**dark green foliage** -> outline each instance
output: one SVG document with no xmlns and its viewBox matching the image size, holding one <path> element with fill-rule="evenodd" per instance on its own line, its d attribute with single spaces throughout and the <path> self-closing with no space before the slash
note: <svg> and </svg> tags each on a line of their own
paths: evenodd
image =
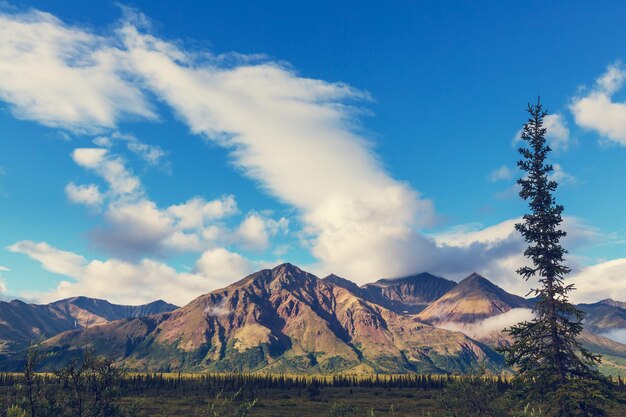
<svg viewBox="0 0 626 417">
<path fill-rule="evenodd" d="M 64 399 L 61 403 L 63 415 L 75 417 L 99 417 L 120 416 L 124 415 L 114 403 L 114 399 L 118 398 L 121 394 L 119 385 L 123 377 L 123 372 L 114 366 L 112 360 L 102 357 L 98 357 L 88 352 L 81 360 L 74 360 L 68 365 L 55 373 L 61 385 Z"/>
<path fill-rule="evenodd" d="M 508 414 L 509 407 L 505 398 L 500 391 L 497 381 L 487 379 L 477 376 L 467 376 L 454 380 L 447 384 L 439 396 L 439 400 L 445 412 L 445 417 L 473 417 L 477 416 L 486 417 L 501 417 Z"/>
<path fill-rule="evenodd" d="M 35 417 L 122 417 L 128 415 L 116 405 L 115 400 L 121 396 L 121 391 L 120 387 L 124 378 L 124 373 L 114 366 L 111 360 L 88 353 L 80 360 L 74 359 L 65 367 L 56 372 L 53 378 L 33 372 L 47 356 L 35 346 L 29 349 L 21 384 L 16 385 L 16 397 L 14 402 L 7 411 L 8 415 Z"/>
<path fill-rule="evenodd" d="M 567 234 L 561 229 L 563 206 L 556 203 L 553 194 L 557 188 L 557 183 L 549 178 L 553 168 L 547 161 L 547 156 L 551 149 L 546 143 L 546 128 L 542 125 L 546 113 L 539 102 L 528 106 L 529 118 L 523 129 L 521 137 L 528 146 L 518 149 L 522 157 L 517 166 L 526 172 L 526 176 L 518 180 L 521 198 L 528 201 L 530 211 L 516 227 L 529 245 L 523 253 L 533 264 L 518 269 L 518 273 L 526 280 L 536 277 L 540 286 L 532 291 L 538 300 L 534 310 L 535 319 L 521 323 L 507 330 L 514 340 L 510 347 L 503 349 L 507 363 L 517 371 L 516 380 L 527 398 L 549 404 L 552 415 L 561 417 L 574 416 L 605 416 L 602 407 L 609 393 L 608 381 L 596 370 L 601 358 L 582 347 L 577 338 L 583 329 L 582 322 L 584 315 L 569 302 L 568 295 L 574 288 L 572 284 L 566 284 L 564 280 L 570 269 L 564 264 L 564 256 L 567 252 L 560 244 L 560 239 Z"/>
</svg>

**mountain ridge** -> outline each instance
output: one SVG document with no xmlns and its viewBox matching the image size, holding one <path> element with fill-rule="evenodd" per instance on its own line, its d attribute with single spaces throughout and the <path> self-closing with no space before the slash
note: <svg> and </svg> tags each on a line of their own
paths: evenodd
<svg viewBox="0 0 626 417">
<path fill-rule="evenodd" d="M 56 301 L 48 304 L 30 304 L 17 299 L 8 302 L 0 301 L 0 355 L 6 355 L 25 348 L 30 344 L 52 337 L 65 331 L 99 325 L 126 317 L 139 317 L 174 310 L 178 307 L 160 300 L 141 305 L 133 306 L 114 304 L 104 300 L 79 296 Z"/>
<path fill-rule="evenodd" d="M 90 316 L 82 317 L 81 328 L 58 332 L 47 339 L 42 346 L 54 353 L 41 369 L 48 370 L 61 366 L 87 348 L 116 359 L 117 363 L 131 370 L 146 371 L 205 371 L 301 373 L 331 373 L 335 372 L 380 373 L 430 372 L 439 373 L 462 373 L 484 368 L 496 371 L 504 367 L 502 359 L 492 348 L 506 342 L 499 331 L 505 326 L 499 321 L 517 309 L 531 310 L 533 301 L 509 293 L 475 272 L 458 283 L 427 273 L 418 274 L 394 280 L 385 279 L 359 287 L 351 281 L 333 274 L 321 279 L 291 264 L 281 264 L 274 268 L 257 271 L 228 286 L 199 296 L 183 307 L 148 316 L 141 308 L 134 318 L 129 307 L 123 310 L 128 317 L 111 321 L 107 313 L 112 304 L 104 300 L 75 297 L 57 302 L 73 311 L 97 308 L 103 322 L 85 321 Z M 617 366 L 622 357 L 626 358 L 626 346 L 589 332 L 584 342 L 598 351 L 609 352 L 613 365 Z M 0 369 L 18 370 L 24 352 L 21 357 L 17 354 L 0 359 Z M 489 321 L 492 333 L 488 338 L 473 333 L 477 329 L 483 330 Z M 620 309 L 598 302 L 603 309 Z M 160 300 L 147 305 L 168 305 Z M 34 310 L 43 306 L 27 305 Z"/>
<path fill-rule="evenodd" d="M 104 353 L 115 356 L 119 363 L 130 369 L 167 371 L 182 370 L 312 373 L 343 372 L 379 372 L 383 373 L 434 372 L 438 373 L 465 372 L 484 367 L 495 370 L 503 366 L 501 358 L 490 348 L 460 333 L 437 328 L 421 322 L 413 314 L 400 314 L 357 296 L 343 287 L 321 279 L 290 264 L 282 264 L 272 269 L 258 271 L 229 286 L 198 297 L 185 306 L 170 312 L 138 319 L 125 319 L 78 331 L 65 332 L 46 341 L 45 347 L 55 352 L 52 368 L 88 346 L 94 347 Z"/>
</svg>

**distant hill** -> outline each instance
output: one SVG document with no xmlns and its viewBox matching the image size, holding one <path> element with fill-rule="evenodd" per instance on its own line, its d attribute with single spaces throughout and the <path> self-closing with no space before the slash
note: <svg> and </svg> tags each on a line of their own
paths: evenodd
<svg viewBox="0 0 626 417">
<path fill-rule="evenodd" d="M 608 299 L 590 304 L 578 304 L 577 307 L 584 312 L 586 316 L 584 321 L 586 329 L 596 333 L 603 333 L 618 329 L 626 329 L 626 314 L 625 303 Z"/>
<path fill-rule="evenodd" d="M 65 331 L 90 327 L 127 317 L 141 317 L 173 310 L 178 307 L 160 300 L 148 304 L 137 306 L 130 306 L 113 304 L 108 301 L 85 297 L 74 297 L 44 305 L 30 304 L 17 300 L 6 302 L 0 302 L 0 355 L 6 355 L 23 349 L 29 345 L 54 336 Z"/>
<path fill-rule="evenodd" d="M 622 308 L 622 309 L 626 309 L 626 302 L 613 300 L 613 299 L 608 298 L 598 302 L 597 304 L 605 305 Z"/>
</svg>

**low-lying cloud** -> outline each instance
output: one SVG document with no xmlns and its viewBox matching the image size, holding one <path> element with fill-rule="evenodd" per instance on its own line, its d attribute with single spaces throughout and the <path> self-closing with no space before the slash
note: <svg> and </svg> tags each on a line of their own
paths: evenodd
<svg viewBox="0 0 626 417">
<path fill-rule="evenodd" d="M 622 344 L 626 345 L 626 329 L 615 329 L 608 332 L 602 333 L 601 335 L 605 337 L 615 341 Z"/>
<path fill-rule="evenodd" d="M 515 308 L 501 314 L 472 323 L 468 323 L 448 322 L 437 324 L 437 327 L 443 328 L 448 330 L 459 331 L 473 338 L 478 339 L 487 338 L 503 331 L 520 322 L 532 320 L 534 316 L 531 309 L 521 308 Z"/>
</svg>

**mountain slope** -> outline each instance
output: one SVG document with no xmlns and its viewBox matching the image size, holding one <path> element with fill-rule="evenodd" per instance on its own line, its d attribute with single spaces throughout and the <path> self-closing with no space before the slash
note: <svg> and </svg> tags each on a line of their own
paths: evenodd
<svg viewBox="0 0 626 417">
<path fill-rule="evenodd" d="M 66 331 L 70 330 L 98 325 L 126 317 L 138 317 L 170 311 L 178 307 L 160 300 L 145 305 L 135 306 L 116 305 L 104 300 L 82 297 L 76 297 L 54 302 L 46 305 L 30 304 L 17 300 L 9 302 L 0 302 L 0 354 L 8 354 L 27 347 L 31 343 L 35 343 Z"/>
<path fill-rule="evenodd" d="M 618 329 L 626 329 L 626 310 L 622 306 L 626 304 L 608 299 L 592 304 L 578 304 L 576 307 L 586 313 L 584 322 L 587 329 L 596 333 L 603 333 Z"/>
<path fill-rule="evenodd" d="M 358 296 L 330 280 L 322 280 L 288 263 L 269 270 L 259 271 L 230 286 L 199 297 L 187 305 L 175 311 L 145 318 L 120 320 L 80 331 L 66 332 L 47 341 L 46 346 L 57 353 L 47 366 L 55 366 L 87 346 L 114 356 L 121 364 L 132 369 L 170 371 L 179 370 L 250 371 L 311 373 L 344 371 L 400 373 L 405 372 L 465 372 L 483 365 L 494 370 L 502 366 L 501 358 L 492 350 L 460 333 L 436 328 L 419 321 L 415 315 L 400 314 Z"/>
<path fill-rule="evenodd" d="M 608 298 L 598 302 L 597 304 L 607 305 L 624 309 L 626 309 L 626 302 L 614 300 L 610 298 Z"/>
<path fill-rule="evenodd" d="M 428 273 L 419 274 L 395 279 L 382 279 L 373 283 L 364 285 L 361 289 L 364 297 L 376 303 L 383 305 L 392 310 L 398 313 L 416 313 L 420 311 L 452 289 L 457 283 Z"/>
<path fill-rule="evenodd" d="M 501 314 L 517 308 L 532 308 L 531 301 L 509 293 L 478 274 L 473 273 L 462 281 L 436 301 L 418 314 L 418 318 L 428 323 L 435 324 L 446 322 L 467 323 L 472 323 Z"/>
</svg>

